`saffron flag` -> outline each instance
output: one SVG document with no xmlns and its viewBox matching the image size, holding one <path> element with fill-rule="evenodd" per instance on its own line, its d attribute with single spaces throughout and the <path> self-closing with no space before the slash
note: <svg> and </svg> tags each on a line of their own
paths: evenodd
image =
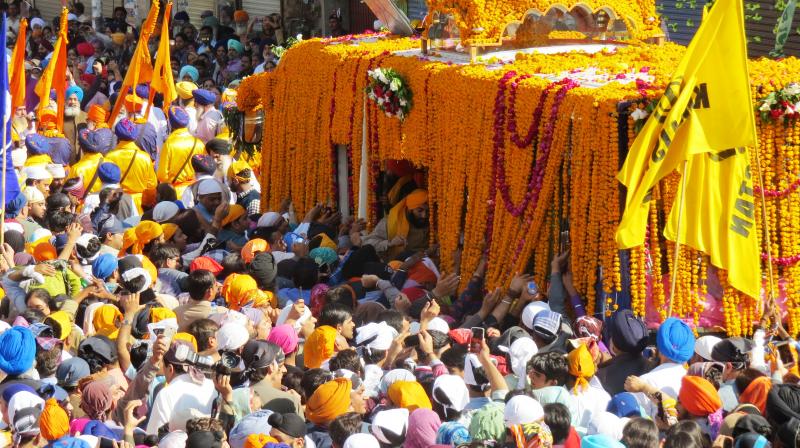
<svg viewBox="0 0 800 448">
<path fill-rule="evenodd" d="M 5 211 L 5 204 L 15 199 L 20 192 L 19 185 L 12 161 L 11 150 L 12 140 L 11 136 L 13 115 L 12 102 L 12 97 L 9 87 L 9 80 L 8 61 L 6 57 L 0 58 L 0 89 L 2 89 L 2 101 L 0 101 L 0 117 L 2 117 L 2 127 L 0 130 L 0 141 L 2 141 L 2 156 L 4 172 L 2 172 L 2 200 L 0 204 L 3 204 Z M 2 30 L 0 30 L 0 43 L 2 43 L 2 48 L 6 48 L 8 26 L 5 12 L 3 13 L 2 20 Z"/>
<path fill-rule="evenodd" d="M 11 64 L 8 68 L 10 75 L 10 79 L 9 83 L 12 101 L 11 110 L 14 111 L 25 104 L 26 94 L 25 61 L 25 57 L 27 38 L 27 19 L 20 19 L 19 31 L 15 45 L 12 54 Z"/>
<path fill-rule="evenodd" d="M 156 22 L 159 11 L 159 0 L 153 0 L 147 16 L 141 27 L 141 30 L 138 42 L 126 73 L 116 101 L 109 116 L 108 121 L 109 126 L 113 126 L 114 122 L 119 114 L 129 89 L 132 89 L 135 96 L 135 87 L 141 83 L 151 83 L 153 72 L 152 59 L 149 51 L 148 44 L 150 38 L 155 29 Z"/>
<path fill-rule="evenodd" d="M 148 113 L 153 102 L 153 98 L 156 92 L 162 93 L 163 98 L 163 104 L 162 108 L 166 115 L 168 109 L 171 104 L 177 97 L 171 64 L 169 36 L 169 19 L 172 6 L 172 2 L 168 2 L 166 6 L 162 22 L 160 41 L 154 66 L 154 75 L 151 84 L 150 97 L 148 103 Z"/>
<path fill-rule="evenodd" d="M 51 58 L 43 72 L 35 88 L 35 91 L 40 100 L 37 110 L 37 117 L 41 117 L 42 112 L 49 106 L 51 94 L 51 89 L 55 89 L 57 106 L 56 108 L 57 118 L 57 128 L 59 132 L 63 130 L 63 120 L 65 103 L 66 83 L 67 46 L 68 42 L 67 33 L 68 20 L 67 22 L 68 9 L 64 7 L 61 12 L 59 30 L 59 34 L 54 47 Z"/>
<path fill-rule="evenodd" d="M 752 187 L 742 186 L 742 173 L 747 172 L 747 151 L 736 148 L 755 147 L 756 135 L 748 71 L 742 0 L 717 0 L 707 14 L 674 74 L 655 110 L 633 143 L 626 161 L 617 177 L 627 188 L 626 207 L 616 235 L 618 247 L 628 248 L 643 244 L 652 190 L 661 179 L 687 161 L 687 192 L 685 209 L 686 226 L 678 236 L 667 227 L 666 236 L 680 241 L 707 253 L 716 266 L 729 270 L 729 280 L 734 287 L 756 298 L 760 288 L 758 241 L 755 226 Z M 721 197 L 735 187 L 737 192 L 735 200 L 727 201 Z M 676 224 L 678 208 L 677 202 L 670 217 L 671 224 Z M 706 170 L 702 184 L 694 185 L 701 170 Z M 709 209 L 698 208 L 713 202 L 720 202 Z M 723 255 L 720 251 L 739 254 L 736 258 Z M 712 169 L 710 162 L 723 164 Z"/>
</svg>

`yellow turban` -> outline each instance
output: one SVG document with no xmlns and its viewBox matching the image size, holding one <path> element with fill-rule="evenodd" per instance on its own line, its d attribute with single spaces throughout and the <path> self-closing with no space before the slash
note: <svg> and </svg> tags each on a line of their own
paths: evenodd
<svg viewBox="0 0 800 448">
<path fill-rule="evenodd" d="M 178 332 L 180 333 L 176 333 L 173 339 L 176 340 L 180 340 L 188 342 L 192 345 L 194 351 L 196 352 L 197 350 L 197 343 L 196 339 L 192 334 L 184 332 Z"/>
<path fill-rule="evenodd" d="M 313 238 L 320 238 L 321 242 L 320 241 L 319 247 L 322 247 L 329 248 L 335 251 L 337 250 L 337 245 L 328 235 L 324 233 L 321 233 L 317 235 Z"/>
<path fill-rule="evenodd" d="M 110 339 L 115 339 L 118 337 L 119 329 L 117 326 L 117 320 L 121 321 L 123 317 L 122 314 L 116 306 L 107 304 L 101 306 L 94 312 L 93 323 L 97 334 L 108 337 Z"/>
<path fill-rule="evenodd" d="M 166 240 L 170 240 L 174 235 L 178 228 L 178 225 L 173 223 L 163 223 L 162 226 L 163 231 L 165 239 Z"/>
<path fill-rule="evenodd" d="M 68 314 L 64 311 L 57 311 L 50 314 L 48 318 L 55 322 L 58 327 L 59 331 L 60 338 L 62 341 L 67 339 L 71 332 L 72 326 L 72 322 Z"/>
<path fill-rule="evenodd" d="M 419 382 L 415 381 L 395 381 L 389 388 L 387 393 L 389 398 L 396 406 L 408 409 L 410 413 L 419 408 L 432 409 L 431 403 L 425 391 Z"/>
<path fill-rule="evenodd" d="M 184 100 L 188 100 L 193 98 L 193 91 L 198 89 L 198 87 L 195 83 L 188 81 L 181 81 L 175 84 L 177 94 L 180 98 Z"/>
<path fill-rule="evenodd" d="M 278 440 L 272 437 L 268 436 L 264 434 L 249 434 L 245 440 L 243 448 L 262 448 L 268 443 L 278 443 Z"/>
<path fill-rule="evenodd" d="M 243 304 L 247 304 L 250 303 L 252 307 L 256 308 L 260 308 L 265 306 L 268 304 L 273 307 L 277 307 L 277 298 L 273 292 L 269 291 L 263 291 L 259 289 L 254 289 L 249 291 L 244 294 L 244 300 Z"/>
<path fill-rule="evenodd" d="M 233 273 L 228 276 L 225 280 L 222 287 L 221 294 L 228 305 L 228 309 L 238 311 L 246 302 L 247 293 L 259 287 L 254 278 L 249 275 Z"/>
<path fill-rule="evenodd" d="M 146 220 L 140 222 L 135 228 L 135 234 L 136 240 L 133 249 L 133 254 L 141 254 L 144 247 L 146 245 L 163 234 L 163 229 L 160 223 L 152 221 Z"/>
<path fill-rule="evenodd" d="M 428 202 L 428 194 L 426 190 L 421 189 L 417 189 L 401 200 L 391 209 L 387 218 L 387 235 L 390 240 L 397 236 L 407 237 L 409 231 L 410 225 L 407 217 L 406 212 L 422 206 Z"/>
<path fill-rule="evenodd" d="M 246 214 L 246 211 L 244 207 L 238 204 L 235 204 L 231 206 L 230 205 L 228 213 L 221 223 L 222 227 L 225 227 L 238 219 Z"/>
<path fill-rule="evenodd" d="M 124 231 L 123 236 L 123 244 L 119 255 L 124 256 L 129 248 L 133 247 L 136 242 L 136 228 L 129 228 Z"/>
<path fill-rule="evenodd" d="M 387 194 L 387 199 L 389 200 L 389 204 L 392 206 L 396 205 L 401 199 L 401 194 L 404 186 L 413 181 L 413 175 L 407 175 L 400 178 L 393 186 Z"/>
<path fill-rule="evenodd" d="M 570 352 L 567 357 L 568 363 L 568 370 L 570 374 L 576 378 L 574 390 L 576 393 L 589 387 L 588 379 L 594 376 L 596 369 L 593 359 L 589 350 L 585 344 L 581 344 L 575 349 Z"/>
<path fill-rule="evenodd" d="M 142 266 L 149 274 L 152 280 L 151 285 L 155 285 L 158 275 L 158 271 L 154 264 L 150 261 L 148 257 L 143 256 L 141 260 Z"/>
<path fill-rule="evenodd" d="M 352 386 L 350 380 L 345 378 L 337 378 L 320 386 L 309 399 L 306 405 L 306 418 L 310 421 L 318 425 L 323 425 L 333 420 L 338 416 L 346 412 L 350 409 L 351 401 L 350 395 Z"/>
<path fill-rule="evenodd" d="M 161 307 L 155 307 L 151 309 L 150 318 L 151 323 L 155 323 L 167 319 L 172 318 L 176 318 L 176 314 L 171 310 L 167 308 Z"/>
<path fill-rule="evenodd" d="M 338 333 L 336 329 L 330 326 L 320 326 L 314 330 L 307 340 L 304 346 L 304 364 L 306 368 L 319 368 L 323 362 L 331 358 L 334 353 L 335 341 Z"/>
<path fill-rule="evenodd" d="M 40 433 L 47 441 L 54 441 L 68 434 L 69 432 L 69 418 L 67 413 L 58 403 L 55 399 L 51 398 L 46 401 L 44 409 L 41 413 L 39 421 Z"/>
<path fill-rule="evenodd" d="M 241 159 L 233 161 L 229 167 L 227 173 L 228 178 L 235 178 L 238 182 L 243 183 L 247 183 L 251 180 L 253 175 L 253 171 L 249 164 L 245 161 Z M 240 176 L 240 174 L 247 174 L 247 176 Z"/>
</svg>

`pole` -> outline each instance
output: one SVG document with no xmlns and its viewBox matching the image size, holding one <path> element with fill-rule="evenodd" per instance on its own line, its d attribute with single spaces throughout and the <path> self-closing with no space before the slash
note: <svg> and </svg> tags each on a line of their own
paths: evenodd
<svg viewBox="0 0 800 448">
<path fill-rule="evenodd" d="M 2 154 L 2 204 L 0 204 L 0 246 L 4 245 L 4 234 L 5 230 L 4 225 L 5 218 L 6 190 L 6 181 L 7 157 L 8 145 L 6 143 L 6 136 L 7 127 L 5 122 L 4 122 L 0 131 L 0 142 L 2 142 L 3 149 Z"/>
<path fill-rule="evenodd" d="M 769 307 L 774 306 L 775 292 L 773 277 L 773 261 L 771 253 L 771 234 L 769 224 L 767 217 L 765 195 L 764 191 L 765 187 L 760 162 L 760 157 L 758 149 L 758 143 L 756 143 L 755 150 L 757 170 L 759 180 L 761 201 L 762 217 L 762 221 L 765 233 L 765 237 L 767 241 L 767 265 L 768 273 L 769 295 Z M 767 313 L 766 307 L 763 313 Z"/>
<path fill-rule="evenodd" d="M 672 311 L 675 295 L 679 260 L 681 244 L 680 242 L 684 204 L 684 199 L 686 184 L 686 179 L 687 175 L 686 171 L 687 165 L 687 160 L 684 160 L 682 167 L 682 175 L 681 186 L 679 194 L 678 214 L 676 230 L 676 242 L 674 258 L 670 291 L 670 300 L 667 317 L 672 317 Z"/>
</svg>

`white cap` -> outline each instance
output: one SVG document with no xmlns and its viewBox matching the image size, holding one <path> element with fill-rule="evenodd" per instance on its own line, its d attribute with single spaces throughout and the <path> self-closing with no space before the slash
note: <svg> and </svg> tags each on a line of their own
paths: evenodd
<svg viewBox="0 0 800 448">
<path fill-rule="evenodd" d="M 482 367 L 480 362 L 476 354 L 472 353 L 468 353 L 465 358 L 464 372 L 464 381 L 467 385 L 476 386 L 482 386 L 477 381 L 475 377 L 474 370 Z"/>
<path fill-rule="evenodd" d="M 447 409 L 451 409 L 457 412 L 462 412 L 469 402 L 469 391 L 464 380 L 460 376 L 454 375 L 446 374 L 436 377 L 432 389 L 432 396 L 435 401 L 443 406 Z M 440 397 L 446 398 L 450 403 L 441 402 Z M 437 390 L 441 390 L 441 394 L 437 393 Z"/>
<path fill-rule="evenodd" d="M 46 170 L 51 174 L 53 178 L 60 179 L 66 177 L 66 173 L 63 165 L 59 164 L 46 164 Z"/>
<path fill-rule="evenodd" d="M 514 425 L 519 425 L 537 422 L 544 418 L 544 411 L 542 405 L 535 399 L 526 395 L 516 395 L 507 402 L 504 411 L 504 424 L 509 428 Z"/>
<path fill-rule="evenodd" d="M 12 150 L 12 163 L 14 167 L 23 167 L 25 162 L 27 159 L 27 151 L 25 147 L 21 147 Z"/>
<path fill-rule="evenodd" d="M 429 322 L 428 327 L 429 330 L 435 330 L 443 333 L 448 334 L 450 330 L 449 326 L 445 320 L 439 317 L 435 317 Z"/>
<path fill-rule="evenodd" d="M 540 301 L 536 301 L 528 304 L 523 310 L 521 317 L 521 322 L 527 329 L 532 330 L 533 328 L 533 323 L 534 319 L 538 313 L 544 310 L 550 310 L 549 303 Z"/>
<path fill-rule="evenodd" d="M 45 200 L 44 194 L 36 187 L 31 186 L 24 189 L 23 192 L 26 198 L 28 204 L 31 204 L 39 202 L 44 202 Z"/>
<path fill-rule="evenodd" d="M 530 337 L 522 337 L 515 340 L 510 346 L 508 354 L 510 359 L 511 369 L 514 374 L 518 377 L 517 388 L 522 390 L 526 384 L 527 372 L 527 365 L 531 358 L 538 352 L 538 348 L 535 342 Z"/>
<path fill-rule="evenodd" d="M 54 178 L 46 168 L 45 165 L 34 165 L 25 168 L 24 172 L 27 179 L 36 180 L 44 180 Z"/>
<path fill-rule="evenodd" d="M 361 346 L 363 345 L 371 349 L 380 350 L 388 350 L 394 338 L 397 337 L 397 331 L 385 322 L 376 323 L 372 322 L 357 329 L 356 338 L 356 345 Z"/>
<path fill-rule="evenodd" d="M 257 223 L 257 227 L 269 227 L 277 225 L 281 218 L 281 215 L 275 212 L 266 212 L 259 218 Z"/>
<path fill-rule="evenodd" d="M 393 446 L 398 446 L 402 445 L 405 439 L 407 429 L 409 414 L 409 410 L 405 408 L 397 408 L 382 411 L 377 413 L 372 420 L 371 431 L 378 441 Z"/>
<path fill-rule="evenodd" d="M 222 193 L 222 188 L 219 182 L 215 179 L 205 179 L 199 184 L 198 191 L 198 195 L 205 195 L 218 193 Z"/>
<path fill-rule="evenodd" d="M 159 223 L 167 221 L 177 215 L 180 210 L 178 206 L 174 202 L 168 201 L 162 201 L 157 204 L 153 209 L 153 220 Z"/>
<path fill-rule="evenodd" d="M 610 412 L 595 412 L 587 426 L 587 435 L 604 434 L 618 441 L 621 440 L 624 427 L 629 419 L 625 418 L 621 418 Z"/>
<path fill-rule="evenodd" d="M 250 338 L 249 333 L 245 327 L 236 323 L 231 322 L 224 325 L 216 332 L 216 336 L 219 350 L 227 350 L 234 351 L 240 348 L 246 344 Z"/>
<path fill-rule="evenodd" d="M 369 434 L 362 433 L 358 433 L 349 436 L 344 443 L 343 448 L 380 448 L 380 443 L 373 435 Z"/>
<path fill-rule="evenodd" d="M 391 385 L 398 381 L 416 381 L 416 378 L 413 373 L 408 370 L 404 369 L 394 369 L 385 374 L 381 381 L 380 386 L 380 390 L 385 396 L 388 392 L 388 390 Z"/>
<path fill-rule="evenodd" d="M 711 355 L 714 347 L 716 344 L 722 341 L 722 339 L 718 337 L 710 335 L 706 335 L 701 337 L 696 340 L 695 347 L 695 353 L 707 361 L 711 361 L 713 360 Z"/>
</svg>

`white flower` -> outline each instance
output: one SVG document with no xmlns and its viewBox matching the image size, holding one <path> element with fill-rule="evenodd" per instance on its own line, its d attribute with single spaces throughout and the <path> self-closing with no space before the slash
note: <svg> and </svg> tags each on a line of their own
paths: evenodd
<svg viewBox="0 0 800 448">
<path fill-rule="evenodd" d="M 390 87 L 391 91 L 396 92 L 398 91 L 401 86 L 401 81 L 397 78 L 393 78 L 390 83 Z"/>
<path fill-rule="evenodd" d="M 784 90 L 784 92 L 788 95 L 796 95 L 800 94 L 800 84 L 796 83 L 789 83 Z"/>
<path fill-rule="evenodd" d="M 378 97 L 377 100 L 378 105 L 382 105 L 387 101 L 382 97 Z"/>
<path fill-rule="evenodd" d="M 638 108 L 631 113 L 631 117 L 636 121 L 638 121 L 647 118 L 649 114 L 646 110 L 639 108 Z"/>
<path fill-rule="evenodd" d="M 800 110 L 800 101 L 799 101 L 793 106 L 796 111 L 799 110 Z"/>
<path fill-rule="evenodd" d="M 791 105 L 787 105 L 784 111 L 785 116 L 786 115 L 790 115 L 790 116 L 795 114 L 795 110 Z"/>
<path fill-rule="evenodd" d="M 376 69 L 376 76 L 378 77 L 379 81 L 385 84 L 388 84 L 389 82 L 383 70 L 379 69 Z"/>
<path fill-rule="evenodd" d="M 764 101 L 760 107 L 759 110 L 765 112 L 771 111 L 770 110 L 771 106 L 769 102 L 765 101 Z"/>
<path fill-rule="evenodd" d="M 399 101 L 399 105 L 402 107 L 404 107 L 409 103 L 406 100 L 401 98 Z"/>
<path fill-rule="evenodd" d="M 302 35 L 301 33 L 296 35 L 296 40 L 301 41 L 303 40 L 303 33 Z"/>
</svg>

